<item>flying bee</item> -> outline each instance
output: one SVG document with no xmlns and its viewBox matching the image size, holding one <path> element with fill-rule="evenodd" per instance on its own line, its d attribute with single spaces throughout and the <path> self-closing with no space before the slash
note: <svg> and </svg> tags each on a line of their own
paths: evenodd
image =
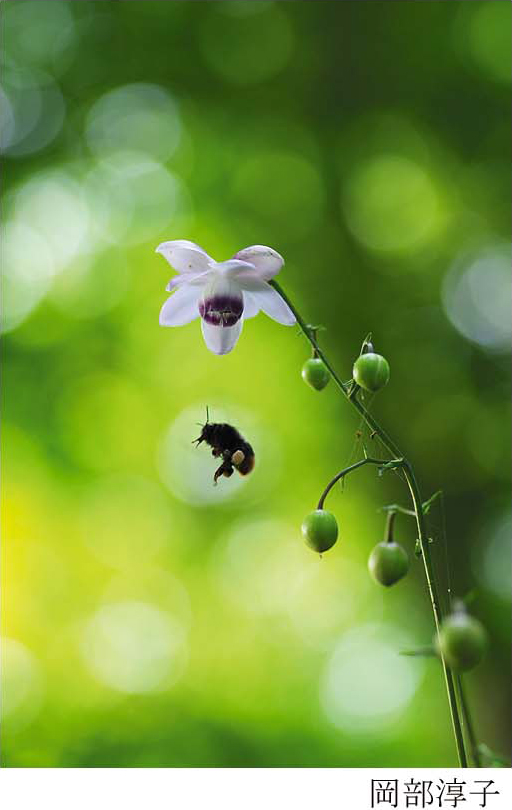
<svg viewBox="0 0 512 810">
<path fill-rule="evenodd" d="M 212 449 L 212 456 L 222 458 L 222 463 L 215 472 L 214 479 L 215 485 L 220 476 L 231 477 L 235 469 L 242 475 L 247 475 L 253 470 L 255 462 L 255 455 L 252 447 L 241 435 L 237 429 L 226 423 L 210 423 L 207 407 L 207 422 L 203 425 L 201 435 L 194 441 L 198 447 L 202 442 L 206 442 Z"/>
</svg>

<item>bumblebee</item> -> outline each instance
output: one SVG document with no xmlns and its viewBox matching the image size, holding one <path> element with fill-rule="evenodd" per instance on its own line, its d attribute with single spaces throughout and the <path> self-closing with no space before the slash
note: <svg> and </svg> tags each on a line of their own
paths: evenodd
<svg viewBox="0 0 512 810">
<path fill-rule="evenodd" d="M 247 475 L 253 470 L 255 463 L 255 456 L 253 448 L 242 436 L 237 429 L 226 423 L 209 423 L 207 409 L 207 422 L 203 425 L 201 435 L 193 441 L 198 445 L 205 441 L 212 449 L 212 456 L 222 458 L 222 462 L 214 474 L 214 484 L 222 476 L 231 477 L 235 469 L 242 475 Z"/>
</svg>

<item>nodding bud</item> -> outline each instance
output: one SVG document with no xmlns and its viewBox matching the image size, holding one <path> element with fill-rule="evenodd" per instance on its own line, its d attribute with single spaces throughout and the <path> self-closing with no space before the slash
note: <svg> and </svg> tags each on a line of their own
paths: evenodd
<svg viewBox="0 0 512 810">
<path fill-rule="evenodd" d="M 231 455 L 231 460 L 234 465 L 239 466 L 243 462 L 245 458 L 245 454 L 241 450 L 237 450 Z"/>
</svg>

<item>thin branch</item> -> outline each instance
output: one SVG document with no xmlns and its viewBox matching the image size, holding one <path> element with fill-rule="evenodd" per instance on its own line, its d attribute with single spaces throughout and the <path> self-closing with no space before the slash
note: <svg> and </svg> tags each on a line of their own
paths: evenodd
<svg viewBox="0 0 512 810">
<path fill-rule="evenodd" d="M 370 428 L 378 436 L 385 447 L 393 457 L 403 459 L 402 466 L 413 504 L 418 531 L 418 537 L 436 630 L 439 634 L 441 616 L 438 589 L 429 545 L 424 511 L 419 488 L 412 466 L 392 439 L 369 412 L 358 398 L 359 388 L 351 384 L 347 385 L 341 379 L 319 345 L 311 329 L 278 283 L 273 278 L 269 283 L 290 307 L 302 331 L 331 374 L 334 381 L 345 397 L 359 413 Z M 442 653 L 440 657 L 442 665 L 451 717 L 460 766 L 467 767 L 467 759 L 453 676 Z"/>
<path fill-rule="evenodd" d="M 347 474 L 368 463 L 383 466 L 389 463 L 385 460 L 375 459 L 367 457 L 347 467 L 334 476 L 328 484 L 320 497 L 317 509 L 323 509 L 323 505 L 326 497 L 335 484 L 340 480 L 344 478 Z"/>
<path fill-rule="evenodd" d="M 474 766 L 478 768 L 482 767 L 480 751 L 473 724 L 469 708 L 461 675 L 457 673 L 456 678 L 463 718 L 465 724 L 470 747 L 473 760 Z"/>
</svg>

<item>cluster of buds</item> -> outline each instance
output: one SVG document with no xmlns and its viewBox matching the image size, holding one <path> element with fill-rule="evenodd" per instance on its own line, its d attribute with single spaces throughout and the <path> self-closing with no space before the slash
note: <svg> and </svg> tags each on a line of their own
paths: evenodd
<svg viewBox="0 0 512 810">
<path fill-rule="evenodd" d="M 449 614 L 444 618 L 431 650 L 443 658 L 453 670 L 460 672 L 472 669 L 481 661 L 487 646 L 487 635 L 484 627 L 477 619 L 469 615 L 464 602 L 456 600 Z M 406 576 L 411 562 L 406 551 L 394 538 L 394 527 L 397 511 L 406 511 L 395 506 L 388 509 L 384 539 L 373 548 L 368 558 L 368 569 L 375 582 L 386 587 L 393 586 Z M 332 487 L 334 482 L 365 461 L 353 465 L 340 473 L 331 481 L 321 498 L 317 509 L 307 515 L 302 524 L 302 531 L 306 544 L 320 555 L 332 548 L 338 539 L 339 531 L 335 515 L 323 508 L 325 497 Z M 381 355 L 376 353 L 368 337 L 363 343 L 360 354 L 353 365 L 353 377 L 349 389 L 351 395 L 361 389 L 374 394 L 388 383 L 390 375 L 389 362 Z M 314 389 L 321 390 L 328 384 L 331 375 L 324 362 L 313 350 L 313 357 L 306 361 L 302 369 L 302 378 Z"/>
<path fill-rule="evenodd" d="M 360 354 L 354 363 L 352 384 L 368 391 L 375 392 L 387 384 L 390 374 L 389 364 L 385 358 L 374 352 L 373 347 L 368 338 L 363 343 Z M 370 570 L 375 579 L 385 585 L 389 585 L 403 577 L 408 568 L 408 558 L 403 549 L 389 537 L 387 542 L 379 544 L 373 551 L 369 561 Z M 302 524 L 302 531 L 307 545 L 313 550 L 321 554 L 333 547 L 338 537 L 338 526 L 335 516 L 323 508 L 323 503 L 316 510 L 307 515 Z M 313 356 L 305 362 L 302 368 L 302 377 L 313 389 L 322 390 L 330 381 L 330 372 L 314 348 Z M 316 333 L 320 327 L 309 327 L 312 335 L 316 341 Z"/>
</svg>

